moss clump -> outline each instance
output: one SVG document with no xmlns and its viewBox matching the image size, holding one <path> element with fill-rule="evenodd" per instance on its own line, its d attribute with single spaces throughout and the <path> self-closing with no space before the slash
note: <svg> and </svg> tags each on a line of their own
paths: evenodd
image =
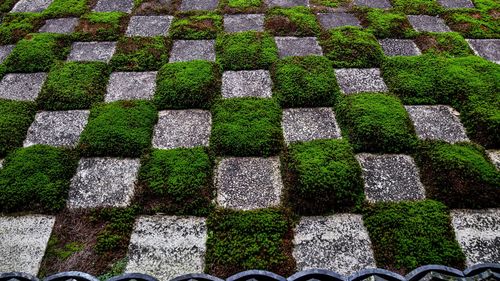
<svg viewBox="0 0 500 281">
<path fill-rule="evenodd" d="M 435 55 L 439 55 L 453 57 L 474 55 L 465 39 L 459 34 L 454 32 L 447 32 L 445 33 L 424 33 L 420 34 L 415 38 L 415 42 L 423 53 L 430 53 Z"/>
<path fill-rule="evenodd" d="M 343 5 L 349 4 L 350 0 L 311 0 L 310 2 L 315 5 L 321 7 L 321 6 L 333 8 L 337 8 Z"/>
<path fill-rule="evenodd" d="M 0 157 L 6 156 L 9 152 L 18 147 L 21 147 L 26 136 L 26 132 L 33 121 L 36 113 L 36 108 L 34 103 L 17 101 L 0 100 Z"/>
<path fill-rule="evenodd" d="M 49 7 L 42 12 L 48 17 L 56 18 L 54 17 L 59 17 L 80 16 L 86 12 L 87 8 L 86 4 L 87 0 L 54 0 L 49 6 Z"/>
<path fill-rule="evenodd" d="M 319 24 L 315 16 L 309 8 L 298 6 L 297 7 L 287 8 L 273 8 L 266 13 L 265 24 L 265 29 L 271 32 L 272 34 L 280 36 L 315 36 L 319 34 L 320 30 Z"/>
<path fill-rule="evenodd" d="M 399 12 L 403 12 L 403 13 L 412 15 L 417 14 L 421 14 L 436 15 L 441 13 L 445 9 L 435 0 L 391 0 L 392 4 L 395 10 Z"/>
<path fill-rule="evenodd" d="M 263 0 L 221 0 L 219 6 L 223 7 L 224 14 L 250 13 L 262 13 L 264 2 Z"/>
<path fill-rule="evenodd" d="M 444 18 L 448 26 L 453 30 L 460 33 L 466 38 L 475 38 L 479 39 L 488 38 L 500 38 L 500 27 L 498 24 L 498 19 L 494 19 L 493 13 L 482 12 L 475 10 L 471 11 L 449 12 L 444 15 Z"/>
<path fill-rule="evenodd" d="M 65 201 L 69 187 L 71 178 L 76 170 L 78 160 L 76 155 L 64 150 L 48 146 L 40 145 L 19 149 L 9 154 L 5 160 L 3 169 L 0 169 L 0 200 L 2 203 L 0 207 L 1 211 L 11 212 L 16 211 L 29 211 L 27 210 L 52 212 L 62 209 L 65 205 Z"/>
<path fill-rule="evenodd" d="M 74 37 L 75 37 L 74 41 L 114 41 L 119 39 L 120 35 L 124 33 L 126 26 L 126 22 L 128 18 L 127 14 L 122 12 L 92 12 L 82 16 L 78 25 L 75 30 Z"/>
<path fill-rule="evenodd" d="M 171 45 L 171 41 L 165 37 L 121 37 L 117 43 L 116 51 L 110 62 L 111 68 L 116 71 L 148 71 L 159 70 L 163 65 L 168 63 L 169 52 Z"/>
<path fill-rule="evenodd" d="M 365 12 L 361 14 L 363 25 L 367 27 L 368 31 L 372 33 L 375 37 L 380 38 L 405 38 L 412 37 L 416 33 L 413 29 L 406 16 L 404 13 L 387 11 L 380 9 L 370 9 Z"/>
<path fill-rule="evenodd" d="M 14 6 L 17 1 L 18 0 L 5 0 L 0 3 L 0 13 L 6 13 L 10 11 Z"/>
<path fill-rule="evenodd" d="M 461 111 L 461 120 L 466 128 L 467 130 L 467 134 L 474 140 L 487 148 L 497 148 L 500 141 L 500 92 L 496 92 L 489 96 L 484 96 L 479 94 L 471 95 Z"/>
<path fill-rule="evenodd" d="M 188 62 L 181 62 L 165 64 L 160 70 L 157 77 L 156 93 L 154 97 L 154 101 L 158 108 L 163 109 L 172 108 L 176 109 L 189 108 L 209 108 L 213 99 L 220 92 L 220 83 L 219 72 L 215 64 L 207 61 L 192 61 Z"/>
<path fill-rule="evenodd" d="M 278 52 L 276 44 L 270 34 L 251 31 L 229 34 L 224 34 L 217 37 L 216 43 L 217 59 L 224 70 L 238 70 L 261 69 L 268 69 L 278 58 Z"/>
<path fill-rule="evenodd" d="M 262 5 L 263 1 L 261 0 L 227 0 L 227 6 L 228 6 L 232 8 L 239 8 L 243 9 L 253 7 L 258 7 Z"/>
<path fill-rule="evenodd" d="M 321 38 L 320 43 L 327 58 L 331 60 L 336 68 L 361 68 L 378 67 L 382 62 L 384 57 L 382 49 L 374 36 L 368 32 L 356 27 L 344 27 L 340 28 L 334 29 L 331 30 Z"/>
<path fill-rule="evenodd" d="M 222 32 L 222 16 L 214 13 L 206 13 L 208 14 L 196 15 L 191 15 L 176 17 L 172 23 L 169 33 L 175 39 L 215 39 L 218 33 Z"/>
<path fill-rule="evenodd" d="M 107 65 L 101 62 L 69 62 L 58 64 L 52 68 L 48 75 L 47 79 L 37 100 L 38 105 L 40 109 L 49 110 L 61 110 L 84 109 L 90 108 L 93 104 L 104 100 L 109 73 Z"/>
<path fill-rule="evenodd" d="M 35 31 L 39 29 L 42 25 L 43 21 L 42 15 L 38 13 L 16 13 L 14 14 L 8 14 L 3 17 L 0 26 L 0 44 L 2 45 L 13 44 L 20 40 L 30 33 Z"/>
<path fill-rule="evenodd" d="M 153 128 L 157 121 L 157 112 L 152 103 L 144 101 L 120 101 L 112 103 L 99 105 L 92 108 L 90 114 L 88 123 L 81 135 L 80 140 L 79 147 L 83 155 L 88 156 L 107 156 L 130 157 L 139 157 L 144 151 L 150 147 Z"/>
<path fill-rule="evenodd" d="M 340 95 L 340 91 L 336 79 L 332 62 L 322 56 L 308 56 L 304 57 L 288 57 L 278 61 L 273 69 L 274 92 L 282 107 L 304 107 L 327 106 L 333 106 Z"/>
<path fill-rule="evenodd" d="M 281 109 L 275 101 L 266 99 L 250 98 L 241 98 L 237 99 L 228 99 L 217 102 L 212 109 L 213 119 L 212 132 L 210 140 L 211 145 L 219 155 L 246 156 L 267 156 L 276 155 L 280 150 L 283 144 L 283 139 L 281 127 Z"/>
<path fill-rule="evenodd" d="M 97 240 L 94 249 L 99 255 L 104 255 L 116 250 L 120 250 L 127 247 L 134 224 L 135 218 L 141 208 L 134 206 L 129 208 L 123 209 L 116 208 L 97 210 L 92 215 L 94 221 L 105 221 L 106 223 L 105 227 L 101 230 L 97 236 Z"/>
</svg>

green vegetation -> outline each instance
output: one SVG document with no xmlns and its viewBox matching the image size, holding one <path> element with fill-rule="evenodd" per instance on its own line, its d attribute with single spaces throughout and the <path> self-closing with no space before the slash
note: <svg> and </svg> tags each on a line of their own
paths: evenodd
<svg viewBox="0 0 500 281">
<path fill-rule="evenodd" d="M 240 98 L 236 99 L 228 99 L 217 102 L 212 109 L 212 116 L 213 122 L 210 144 L 215 150 L 218 155 L 245 156 L 267 156 L 276 155 L 280 150 L 283 144 L 283 139 L 281 127 L 281 109 L 277 103 L 270 99 L 248 98 Z"/>
<path fill-rule="evenodd" d="M 89 41 L 113 41 L 118 40 L 126 27 L 125 21 L 128 19 L 127 14 L 122 12 L 92 12 L 81 16 L 79 25 L 76 28 L 74 35 L 76 41 L 80 41 L 84 40 Z"/>
<path fill-rule="evenodd" d="M 321 6 L 333 8 L 337 8 L 350 2 L 350 0 L 310 0 L 311 4 L 314 4 L 318 6 Z"/>
<path fill-rule="evenodd" d="M 54 0 L 47 9 L 43 11 L 43 14 L 49 17 L 55 18 L 58 17 L 81 16 L 87 9 L 87 5 L 86 7 L 87 1 L 85 0 Z"/>
<path fill-rule="evenodd" d="M 153 128 L 157 121 L 157 112 L 154 106 L 151 102 L 143 101 L 119 101 L 111 103 L 98 105 L 92 108 L 90 114 L 89 121 L 82 134 L 81 134 L 79 147 L 83 155 L 90 156 L 110 156 L 137 157 L 150 147 Z"/>
<path fill-rule="evenodd" d="M 65 205 L 65 201 L 69 187 L 71 178 L 76 170 L 78 160 L 76 155 L 64 150 L 48 146 L 40 145 L 36 145 L 16 150 L 6 157 L 3 169 L 0 169 L 0 200 L 2 203 L 0 210 L 9 212 L 34 210 L 35 211 L 45 211 L 52 212 L 62 209 Z"/>
<path fill-rule="evenodd" d="M 461 120 L 465 127 L 466 127 L 468 136 L 487 148 L 498 148 L 498 144 L 500 143 L 500 93 L 497 86 L 497 91 L 487 96 L 483 96 L 479 94 L 469 96 L 468 100 L 461 111 Z"/>
<path fill-rule="evenodd" d="M 49 239 L 48 243 L 47 248 L 45 255 L 49 257 L 50 258 L 55 258 L 61 260 L 66 260 L 74 254 L 84 249 L 84 245 L 82 243 L 76 242 L 70 242 L 62 245 L 58 245 L 61 243 L 57 237 L 53 236 Z"/>
<path fill-rule="evenodd" d="M 500 27 L 498 23 L 498 19 L 495 19 L 492 11 L 491 16 L 489 13 L 477 11 L 461 11 L 457 12 L 450 12 L 445 14 L 444 18 L 447 24 L 451 29 L 460 33 L 466 38 L 476 38 L 480 39 L 485 38 L 500 38 Z"/>
<path fill-rule="evenodd" d="M 319 34 L 320 30 L 320 26 L 313 12 L 309 8 L 301 6 L 295 6 L 297 7 L 285 8 L 271 8 L 266 15 L 265 22 L 265 29 L 276 35 L 281 36 L 285 35 L 290 36 L 315 36 Z"/>
<path fill-rule="evenodd" d="M 26 136 L 26 132 L 33 121 L 35 116 L 36 110 L 35 104 L 30 102 L 13 101 L 3 100 L 0 99 L 0 157 L 6 156 L 7 153 L 18 147 L 21 147 Z"/>
<path fill-rule="evenodd" d="M 474 55 L 468 44 L 465 40 L 460 34 L 453 32 L 448 32 L 444 33 L 440 33 L 422 33 L 415 37 L 415 42 L 423 53 L 430 53 L 436 55 L 440 55 L 452 57 Z"/>
<path fill-rule="evenodd" d="M 435 0 L 391 0 L 393 6 L 396 11 L 411 15 L 420 14 L 436 15 L 442 12 L 445 9 Z"/>
<path fill-rule="evenodd" d="M 165 37 L 157 36 L 159 37 L 121 37 L 117 43 L 116 51 L 110 62 L 111 68 L 116 71 L 148 71 L 159 70 L 163 65 L 168 63 L 169 51 L 171 47 L 171 40 Z"/>
<path fill-rule="evenodd" d="M 412 36 L 416 33 L 413 29 L 406 16 L 404 13 L 396 12 L 391 12 L 380 9 L 369 9 L 360 15 L 364 18 L 363 23 L 364 21 L 369 32 L 371 32 L 376 38 L 407 38 Z"/>
<path fill-rule="evenodd" d="M 267 33 L 261 33 L 253 31 L 248 31 L 229 34 L 224 34 L 217 37 L 216 43 L 217 59 L 224 70 L 238 70 L 261 69 L 268 69 L 278 58 L 278 51 L 274 39 Z"/>
<path fill-rule="evenodd" d="M 0 13 L 6 13 L 10 11 L 14 6 L 17 1 L 18 0 L 3 0 L 0 4 Z"/>
<path fill-rule="evenodd" d="M 223 9 L 223 13 L 226 14 L 250 13 L 262 13 L 264 6 L 264 0 L 219 0 L 219 6 Z"/>
<path fill-rule="evenodd" d="M 134 206 L 127 208 L 114 208 L 98 210 L 94 210 L 92 215 L 91 220 L 96 221 L 103 221 L 107 223 L 97 236 L 97 240 L 94 249 L 98 254 L 104 255 L 117 249 L 127 248 L 131 231 L 132 233 L 135 217 L 139 212 L 140 208 L 136 206 Z"/>
<path fill-rule="evenodd" d="M 214 13 L 206 13 L 208 14 L 194 15 L 190 15 L 175 17 L 170 28 L 169 32 L 173 39 L 215 39 L 218 33 L 222 32 L 222 16 Z"/>
<path fill-rule="evenodd" d="M 243 9 L 255 7 L 259 7 L 262 5 L 263 1 L 261 0 L 227 0 L 227 6 L 231 8 L 236 8 Z"/>
<path fill-rule="evenodd" d="M 41 26 L 43 22 L 41 14 L 37 13 L 16 13 L 14 14 L 6 14 L 2 19 L 0 26 L 0 44 L 3 45 L 9 44 L 13 44 L 25 37 L 28 33 L 37 31 Z"/>
</svg>

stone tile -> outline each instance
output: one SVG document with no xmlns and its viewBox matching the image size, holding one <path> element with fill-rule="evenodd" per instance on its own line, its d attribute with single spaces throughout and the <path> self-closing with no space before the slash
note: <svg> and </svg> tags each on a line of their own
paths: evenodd
<svg viewBox="0 0 500 281">
<path fill-rule="evenodd" d="M 39 32 L 55 33 L 60 34 L 67 34 L 72 33 L 75 29 L 78 23 L 79 18 L 60 18 L 58 19 L 50 19 L 46 20 L 45 25 L 40 28 Z"/>
<path fill-rule="evenodd" d="M 407 39 L 380 39 L 379 42 L 386 56 L 414 56 L 422 54 L 419 49 L 413 40 Z"/>
<path fill-rule="evenodd" d="M 321 217 L 302 217 L 295 229 L 293 255 L 297 263 L 297 271 L 318 268 L 332 270 L 341 274 L 349 275 L 366 268 L 373 268 L 376 266 L 371 244 L 366 228 L 364 227 L 361 215 L 351 214 L 336 214 L 336 215 Z"/>
<path fill-rule="evenodd" d="M 429 106 L 423 105 L 421 106 L 405 106 L 406 109 L 414 125 L 417 135 L 420 139 L 441 140 L 453 143 L 469 140 L 463 126 L 460 122 L 459 113 L 449 106 L 441 105 Z"/>
<path fill-rule="evenodd" d="M 15 217 L 14 216 L 0 217 L 0 272 L 10 272 L 14 271 L 28 273 L 36 276 L 38 272 L 43 257 L 55 222 L 55 217 L 51 216 L 31 215 Z"/>
<path fill-rule="evenodd" d="M 0 98 L 12 100 L 27 101 L 34 101 L 38 96 L 48 74 L 44 73 L 12 73 L 10 74 L 6 74 L 0 82 Z"/>
<path fill-rule="evenodd" d="M 15 45 L 3 45 L 5 46 L 0 46 L 0 64 L 3 63 L 8 56 L 12 51 L 14 49 Z"/>
<path fill-rule="evenodd" d="M 266 0 L 266 4 L 269 8 L 274 7 L 286 7 L 305 6 L 309 6 L 309 0 Z"/>
<path fill-rule="evenodd" d="M 487 153 L 492 162 L 496 167 L 499 171 L 500 169 L 500 150 L 488 150 Z"/>
<path fill-rule="evenodd" d="M 368 202 L 372 203 L 383 202 L 394 202 L 408 200 L 420 200 L 425 199 L 425 190 L 420 180 L 418 169 L 412 157 L 405 155 L 397 155 L 393 154 L 381 155 L 363 153 L 355 155 L 362 168 L 362 172 L 364 180 L 365 190 L 365 194 Z"/>
<path fill-rule="evenodd" d="M 407 15 L 408 19 L 410 23 L 416 31 L 421 32 L 449 32 L 451 31 L 447 25 L 445 24 L 444 20 L 436 16 L 422 15 Z"/>
<path fill-rule="evenodd" d="M 180 6 L 180 10 L 182 11 L 203 10 L 214 10 L 217 8 L 218 4 L 218 0 L 182 0 L 182 2 Z"/>
<path fill-rule="evenodd" d="M 466 265 L 470 266 L 481 263 L 500 263 L 500 209 L 488 209 L 484 210 L 451 210 L 452 224 L 455 232 L 456 238 L 460 245 L 466 257 Z"/>
<path fill-rule="evenodd" d="M 322 13 L 318 14 L 318 19 L 320 23 L 324 29 L 330 29 L 345 26 L 351 26 L 362 27 L 360 22 L 354 15 L 350 13 L 340 12 L 335 12 L 331 13 Z"/>
<path fill-rule="evenodd" d="M 391 3 L 387 0 L 354 0 L 353 3 L 353 4 L 357 6 L 361 6 L 373 8 L 386 9 L 392 8 L 392 7 Z"/>
<path fill-rule="evenodd" d="M 107 93 L 105 97 L 105 102 L 110 102 L 120 100 L 136 100 L 141 99 L 148 100 L 152 98 L 154 94 L 156 86 L 156 78 L 157 72 L 113 72 L 110 77 L 107 88 Z"/>
<path fill-rule="evenodd" d="M 68 57 L 67 61 L 94 61 L 109 62 L 113 55 L 116 49 L 116 42 L 76 42 L 72 44 L 71 51 Z"/>
<path fill-rule="evenodd" d="M 200 146 L 208 146 L 211 129 L 211 113 L 206 110 L 189 109 L 191 110 L 168 110 L 159 112 L 159 119 L 157 125 L 155 126 L 153 140 L 153 147 L 161 149 L 171 149 L 184 147 L 189 148 Z"/>
<path fill-rule="evenodd" d="M 475 54 L 493 62 L 500 64 L 500 39 L 466 39 Z"/>
<path fill-rule="evenodd" d="M 140 163 L 139 159 L 101 158 L 81 158 L 75 175 L 72 179 L 68 197 L 68 208 L 72 209 L 87 208 L 112 207 L 125 207 L 129 205 L 134 194 L 135 184 L 136 179 L 139 169 Z"/>
<path fill-rule="evenodd" d="M 269 71 L 265 70 L 252 70 L 250 71 L 227 71 L 223 73 L 222 80 L 222 96 L 226 98 L 251 97 L 272 98 L 272 82 Z"/>
<path fill-rule="evenodd" d="M 474 5 L 471 0 L 437 0 L 439 4 L 446 8 L 474 8 Z"/>
<path fill-rule="evenodd" d="M 0 159 L 0 169 L 4 168 L 3 167 L 4 159 Z"/>
<path fill-rule="evenodd" d="M 262 208 L 266 208 L 279 205 L 283 186 L 280 171 L 280 162 L 279 157 L 262 158 L 246 157 L 238 158 L 225 158 L 220 161 L 215 173 L 215 185 L 217 189 L 217 202 L 220 207 L 242 210 L 250 210 Z"/>
<path fill-rule="evenodd" d="M 75 147 L 79 141 L 80 135 L 87 123 L 89 115 L 89 111 L 85 110 L 73 110 L 69 111 L 43 111 L 36 114 L 35 119 L 28 130 L 26 139 L 24 142 L 24 147 L 39 144 L 49 145 L 59 147 Z"/>
<path fill-rule="evenodd" d="M 152 36 L 166 36 L 172 21 L 174 17 L 170 16 L 133 16 L 130 20 L 126 33 L 127 36 L 154 37 Z"/>
<path fill-rule="evenodd" d="M 264 14 L 238 14 L 232 15 L 226 14 L 228 15 L 224 15 L 224 31 L 230 33 L 234 32 L 253 31 L 264 31 Z"/>
<path fill-rule="evenodd" d="M 335 71 L 337 80 L 340 86 L 341 90 L 344 94 L 349 94 L 365 92 L 388 92 L 387 86 L 380 75 L 380 70 L 377 68 L 368 68 L 364 69 L 352 68 L 347 68 L 345 69 L 336 69 Z"/>
<path fill-rule="evenodd" d="M 121 12 L 130 13 L 132 10 L 134 5 L 134 1 L 132 0 L 99 0 L 95 7 L 94 7 L 93 11 L 100 12 L 110 12 L 117 11 Z"/>
<path fill-rule="evenodd" d="M 41 12 L 48 8 L 53 1 L 54 0 L 19 0 L 16 4 L 11 11 L 12 12 Z"/>
<path fill-rule="evenodd" d="M 128 261 L 125 272 L 150 274 L 159 280 L 170 280 L 175 277 L 186 274 L 203 272 L 204 268 L 204 258 L 206 250 L 207 230 L 205 218 L 193 217 L 151 216 L 142 216 L 137 219 L 131 236 L 128 253 Z"/>
<path fill-rule="evenodd" d="M 194 60 L 202 60 L 215 61 L 216 56 L 215 53 L 215 40 L 174 40 L 169 62 L 191 61 Z"/>
<path fill-rule="evenodd" d="M 291 56 L 298 56 L 319 55 L 323 55 L 321 47 L 319 45 L 316 37 L 275 37 L 275 41 L 277 45 L 280 58 Z"/>
<path fill-rule="evenodd" d="M 283 110 L 283 115 L 282 126 L 286 143 L 301 141 L 309 141 L 317 139 L 336 139 L 341 138 L 341 133 L 336 121 L 334 112 L 331 108 L 325 107 L 323 108 L 292 108 Z"/>
</svg>

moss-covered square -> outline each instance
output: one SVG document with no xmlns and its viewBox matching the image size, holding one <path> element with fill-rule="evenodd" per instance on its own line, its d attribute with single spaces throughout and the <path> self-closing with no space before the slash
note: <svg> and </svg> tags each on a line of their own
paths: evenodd
<svg viewBox="0 0 500 281">
<path fill-rule="evenodd" d="M 494 16 L 494 9 L 490 12 L 483 12 L 476 10 L 469 11 L 463 10 L 465 11 L 454 12 L 456 11 L 445 13 L 443 16 L 448 26 L 454 31 L 458 32 L 466 38 L 475 38 L 479 39 L 484 38 L 500 38 L 500 28 L 497 21 Z M 497 12 L 499 8 L 497 7 Z"/>
<path fill-rule="evenodd" d="M 417 14 L 421 14 L 436 15 L 442 12 L 445 9 L 435 0 L 391 0 L 394 10 L 408 14 L 414 15 Z"/>
<path fill-rule="evenodd" d="M 29 127 L 33 121 L 36 113 L 36 108 L 35 104 L 30 102 L 12 101 L 4 100 L 0 99 L 0 157 L 7 155 L 7 153 L 22 145 Z"/>
<path fill-rule="evenodd" d="M 388 11 L 380 9 L 369 9 L 365 11 L 360 13 L 360 17 L 363 19 L 362 21 L 366 27 L 369 32 L 373 33 L 374 36 L 378 38 L 407 38 L 411 37 L 416 33 L 413 29 L 405 14 L 401 12 Z"/>
<path fill-rule="evenodd" d="M 111 41 L 118 40 L 121 34 L 124 34 L 127 27 L 128 15 L 122 12 L 91 12 L 82 16 L 73 36 L 75 37 L 74 41 Z"/>
<path fill-rule="evenodd" d="M 73 16 L 80 16 L 87 11 L 87 0 L 53 0 L 49 7 L 43 11 L 43 14 L 49 17 L 54 18 L 59 18 Z"/>
<path fill-rule="evenodd" d="M 416 36 L 415 41 L 420 50 L 424 53 L 430 53 L 435 55 L 439 55 L 453 57 L 465 56 L 474 55 L 468 44 L 465 40 L 460 34 L 453 32 L 446 32 L 444 33 L 422 33 Z"/>
<path fill-rule="evenodd" d="M 222 31 L 223 27 L 223 16 L 213 13 L 205 13 L 207 14 L 185 15 L 180 15 L 177 17 L 175 17 L 170 28 L 170 35 L 175 39 L 185 39 L 189 40 L 206 39 L 215 39 L 218 34 Z"/>
<path fill-rule="evenodd" d="M 308 7 L 296 6 L 298 7 L 284 8 L 273 8 L 267 12 L 264 25 L 266 30 L 277 36 L 315 36 L 319 34 L 320 30 L 320 26 L 313 12 Z"/>
<path fill-rule="evenodd" d="M 171 40 L 166 37 L 157 36 L 159 37 L 122 37 L 117 41 L 116 50 L 110 62 L 111 68 L 115 71 L 148 71 L 159 70 L 164 64 L 168 63 L 169 55 L 168 56 L 172 44 Z"/>
<path fill-rule="evenodd" d="M 264 4 L 264 0 L 220 0 L 220 4 L 223 8 L 225 13 L 227 14 L 246 13 L 257 13 L 262 11 Z"/>
<path fill-rule="evenodd" d="M 43 18 L 41 14 L 37 13 L 17 13 L 13 14 L 6 14 L 2 19 L 0 26 L 0 44 L 4 45 L 7 44 L 13 44 L 25 37 L 28 34 L 37 30 L 42 26 L 43 22 Z"/>
</svg>

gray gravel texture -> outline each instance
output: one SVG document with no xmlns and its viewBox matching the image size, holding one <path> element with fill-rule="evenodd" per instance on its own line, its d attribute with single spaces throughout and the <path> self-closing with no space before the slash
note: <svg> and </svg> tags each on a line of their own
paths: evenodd
<svg viewBox="0 0 500 281">
<path fill-rule="evenodd" d="M 212 120 L 210 111 L 204 110 L 191 109 L 189 110 L 168 110 L 159 112 L 159 119 L 154 129 L 153 141 L 153 147 L 161 149 L 190 148 L 200 146 L 208 146 L 211 129 Z"/>
<path fill-rule="evenodd" d="M 388 91 L 387 87 L 380 74 L 380 69 L 376 68 L 368 68 L 364 69 L 356 68 L 347 68 L 343 69 L 336 69 L 335 72 L 341 91 L 345 94 L 350 94 L 366 92 L 386 92 Z"/>
<path fill-rule="evenodd" d="M 362 27 L 360 22 L 358 18 L 353 15 L 354 14 L 343 12 L 334 12 L 330 13 L 319 13 L 317 17 L 320 23 L 324 29 L 330 29 L 345 26 L 351 26 Z"/>
<path fill-rule="evenodd" d="M 224 17 L 224 31 L 230 33 L 248 31 L 264 31 L 264 14 L 237 14 L 233 15 L 227 14 Z"/>
<path fill-rule="evenodd" d="M 500 64 L 500 39 L 466 39 L 475 54 L 493 62 Z"/>
<path fill-rule="evenodd" d="M 215 51 L 215 40 L 175 40 L 173 43 L 172 50 L 170 56 L 169 62 L 176 62 L 198 60 L 202 60 L 215 61 L 216 56 Z"/>
<path fill-rule="evenodd" d="M 437 0 L 440 5 L 446 8 L 473 8 L 475 7 L 472 1 L 470 0 Z"/>
<path fill-rule="evenodd" d="M 74 42 L 72 45 L 71 51 L 68 57 L 67 61 L 94 61 L 109 62 L 113 55 L 116 49 L 116 42 Z"/>
<path fill-rule="evenodd" d="M 319 55 L 323 55 L 322 50 L 318 42 L 316 37 L 274 37 L 275 41 L 277 45 L 279 56 L 281 58 L 289 56 L 298 56 Z"/>
<path fill-rule="evenodd" d="M 167 34 L 173 19 L 173 16 L 164 15 L 166 16 L 135 16 L 131 17 L 126 33 L 127 36 L 149 37 L 158 36 L 166 36 Z"/>
<path fill-rule="evenodd" d="M 2 45 L 4 46 L 0 46 L 0 64 L 3 63 L 8 56 L 12 51 L 14 49 L 15 45 Z"/>
<path fill-rule="evenodd" d="M 222 96 L 225 98 L 253 97 L 268 98 L 272 98 L 272 82 L 269 71 L 265 70 L 246 70 L 242 71 L 227 71 L 222 74 Z"/>
<path fill-rule="evenodd" d="M 442 19 L 437 16 L 421 15 L 408 15 L 407 17 L 410 23 L 415 30 L 419 32 L 449 32 L 451 31 L 445 23 L 443 19 Z"/>
<path fill-rule="evenodd" d="M 422 54 L 418 47 L 413 40 L 409 39 L 380 39 L 379 42 L 386 56 L 414 56 Z"/>
<path fill-rule="evenodd" d="M 182 11 L 190 11 L 209 10 L 214 10 L 217 8 L 218 4 L 218 0 L 182 0 L 180 7 L 181 12 Z"/>
<path fill-rule="evenodd" d="M 157 72 L 113 72 L 110 77 L 107 88 L 107 93 L 105 97 L 105 102 L 110 102 L 120 100 L 136 100 L 140 99 L 147 100 L 151 99 L 154 95 L 156 87 L 156 78 Z"/>
<path fill-rule="evenodd" d="M 46 20 L 45 25 L 40 28 L 39 32 L 53 33 L 62 34 L 67 34 L 72 33 L 75 29 L 78 23 L 79 19 L 78 18 L 70 17 L 72 18 L 68 18 L 50 19 Z"/>
<path fill-rule="evenodd" d="M 132 10 L 134 6 L 134 1 L 132 0 L 99 0 L 95 7 L 94 7 L 93 11 L 98 12 L 110 12 L 117 11 L 121 12 L 130 13 Z"/>
<path fill-rule="evenodd" d="M 266 0 L 266 5 L 271 8 L 272 7 L 286 7 L 305 6 L 309 6 L 309 0 Z"/>
<path fill-rule="evenodd" d="M 19 0 L 15 5 L 11 11 L 12 12 L 41 12 L 48 8 L 53 1 L 54 0 Z"/>
<path fill-rule="evenodd" d="M 309 141 L 319 139 L 336 139 L 341 138 L 340 130 L 335 118 L 335 115 L 332 109 L 328 107 L 322 108 L 296 108 L 284 109 L 283 112 L 282 126 L 286 143 L 301 141 Z"/>
<path fill-rule="evenodd" d="M 357 6 L 361 6 L 373 8 L 386 9 L 392 8 L 392 7 L 391 3 L 387 0 L 353 0 L 353 4 Z"/>
<path fill-rule="evenodd" d="M 0 82 L 0 98 L 5 99 L 11 100 L 26 101 L 34 101 L 38 96 L 44 83 L 48 73 L 43 73 L 14 73 L 6 74 Z"/>
</svg>

